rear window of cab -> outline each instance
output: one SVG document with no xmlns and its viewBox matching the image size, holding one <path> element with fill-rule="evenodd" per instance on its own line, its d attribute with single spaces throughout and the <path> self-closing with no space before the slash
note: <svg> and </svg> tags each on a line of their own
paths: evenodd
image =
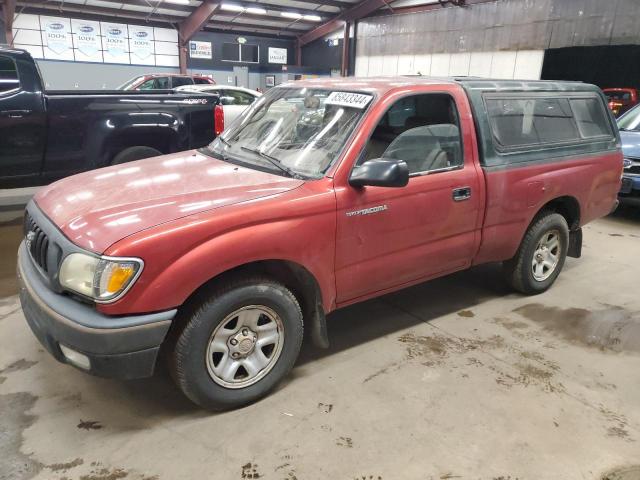
<svg viewBox="0 0 640 480">
<path fill-rule="evenodd" d="M 527 93 L 523 94 L 484 94 L 484 101 L 495 149 L 499 153 L 506 153 L 529 150 L 537 150 L 559 146 L 586 143 L 609 139 L 614 135 L 608 115 L 602 100 L 598 95 L 568 96 L 553 94 L 538 95 Z"/>
</svg>

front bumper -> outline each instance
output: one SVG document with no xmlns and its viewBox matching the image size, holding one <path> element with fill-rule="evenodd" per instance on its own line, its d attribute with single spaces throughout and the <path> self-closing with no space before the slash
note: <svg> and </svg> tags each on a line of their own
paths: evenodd
<svg viewBox="0 0 640 480">
<path fill-rule="evenodd" d="M 111 378 L 128 379 L 148 377 L 153 374 L 159 350 L 177 311 L 173 310 L 150 314 L 113 317 L 101 314 L 89 305 L 84 304 L 66 295 L 55 293 L 44 282 L 42 276 L 35 266 L 23 242 L 20 246 L 18 254 L 18 275 L 20 286 L 20 299 L 26 320 L 35 335 L 45 348 L 60 362 L 71 364 L 94 375 Z M 89 367 L 82 367 L 69 360 L 62 350 L 61 345 L 81 354 L 89 359 Z"/>
<path fill-rule="evenodd" d="M 624 175 L 622 181 L 622 187 L 618 197 L 622 205 L 640 206 L 640 175 Z"/>
</svg>

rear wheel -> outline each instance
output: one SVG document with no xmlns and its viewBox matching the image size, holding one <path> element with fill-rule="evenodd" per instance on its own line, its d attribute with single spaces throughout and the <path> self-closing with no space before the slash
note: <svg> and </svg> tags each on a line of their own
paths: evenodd
<svg viewBox="0 0 640 480">
<path fill-rule="evenodd" d="M 133 161 L 162 155 L 162 153 L 154 148 L 145 146 L 133 146 L 125 149 L 116 155 L 113 159 L 111 163 L 113 165 L 117 165 Z"/>
<path fill-rule="evenodd" d="M 529 295 L 539 294 L 547 290 L 554 282 L 562 270 L 566 258 L 569 241 L 569 230 L 566 220 L 562 215 L 552 212 L 542 212 L 529 228 L 515 256 L 504 263 L 504 271 L 507 282 L 516 290 Z"/>
<path fill-rule="evenodd" d="M 302 314 L 299 304 L 291 292 L 281 284 L 266 278 L 244 278 L 211 293 L 182 318 L 183 326 L 177 333 L 170 361 L 170 366 L 176 383 L 186 396 L 202 407 L 215 410 L 234 408 L 250 403 L 266 395 L 287 375 L 295 363 L 301 346 L 303 334 Z"/>
</svg>

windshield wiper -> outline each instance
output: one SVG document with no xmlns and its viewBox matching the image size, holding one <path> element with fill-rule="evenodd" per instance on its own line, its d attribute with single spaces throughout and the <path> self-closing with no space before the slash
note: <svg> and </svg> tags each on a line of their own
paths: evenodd
<svg viewBox="0 0 640 480">
<path fill-rule="evenodd" d="M 240 146 L 241 150 L 253 153 L 268 161 L 273 165 L 291 177 L 299 179 L 302 177 L 294 171 L 282 164 L 278 159 L 263 152 L 259 150 L 244 146 Z"/>
</svg>

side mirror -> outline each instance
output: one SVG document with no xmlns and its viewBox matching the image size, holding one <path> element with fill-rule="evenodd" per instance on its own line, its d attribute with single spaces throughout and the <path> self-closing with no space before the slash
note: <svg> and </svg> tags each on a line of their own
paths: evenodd
<svg viewBox="0 0 640 480">
<path fill-rule="evenodd" d="M 354 168 L 349 181 L 350 185 L 357 187 L 370 186 L 393 187 L 403 187 L 407 185 L 409 180 L 409 170 L 406 162 L 400 160 L 379 158 L 367 161 L 361 165 Z"/>
</svg>

